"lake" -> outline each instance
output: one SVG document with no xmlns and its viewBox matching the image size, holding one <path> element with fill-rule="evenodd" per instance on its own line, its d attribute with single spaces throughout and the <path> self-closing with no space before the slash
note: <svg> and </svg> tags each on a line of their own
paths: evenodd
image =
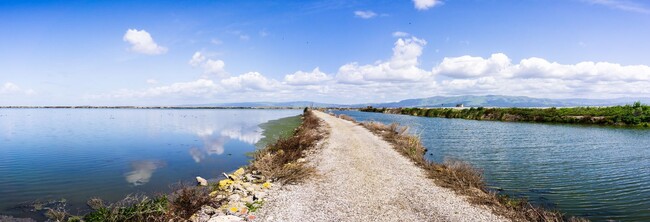
<svg viewBox="0 0 650 222">
<path fill-rule="evenodd" d="M 39 212 L 29 212 L 34 203 L 57 204 L 64 202 L 73 214 L 86 209 L 86 201 L 93 196 L 110 202 L 120 200 L 128 194 L 153 194 L 171 192 L 170 185 L 180 182 L 195 182 L 195 177 L 216 178 L 223 172 L 229 172 L 247 164 L 250 158 L 245 154 L 256 149 L 255 145 L 263 136 L 259 125 L 268 121 L 301 114 L 302 110 L 172 109 L 0 109 L 0 214 L 22 217 L 38 217 Z"/>
<path fill-rule="evenodd" d="M 616 220 L 625 221 L 650 221 L 650 130 L 585 126 L 502 122 L 420 117 L 401 115 L 347 111 L 336 111 L 337 114 L 346 114 L 360 121 L 368 121 L 372 120 L 387 123 L 396 122 L 410 127 L 410 132 L 420 135 L 423 143 L 429 149 L 426 155 L 431 161 L 442 162 L 446 157 L 466 161 L 483 170 L 486 180 L 491 187 L 509 195 L 528 198 L 532 202 L 550 208 L 557 209 L 569 215 L 585 217 L 594 221 Z"/>
</svg>

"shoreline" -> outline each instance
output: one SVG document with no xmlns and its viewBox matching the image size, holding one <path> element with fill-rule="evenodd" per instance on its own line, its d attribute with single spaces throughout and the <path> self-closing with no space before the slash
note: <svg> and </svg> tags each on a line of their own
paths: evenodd
<svg viewBox="0 0 650 222">
<path fill-rule="evenodd" d="M 446 108 L 379 108 L 367 107 L 358 110 L 362 112 L 369 112 L 438 118 L 459 119 L 486 121 L 519 122 L 582 125 L 607 126 L 634 128 L 646 128 L 650 127 L 650 106 L 637 103 L 633 105 L 604 107 L 585 107 L 557 108 L 553 107 L 549 108 L 486 108 L 482 107 Z"/>
</svg>

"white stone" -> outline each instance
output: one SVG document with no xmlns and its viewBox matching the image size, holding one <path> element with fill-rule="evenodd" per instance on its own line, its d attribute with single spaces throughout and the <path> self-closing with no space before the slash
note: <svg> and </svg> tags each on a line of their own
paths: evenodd
<svg viewBox="0 0 650 222">
<path fill-rule="evenodd" d="M 263 199 L 266 195 L 266 193 L 265 192 L 257 191 L 259 192 L 254 192 L 254 197 L 257 199 Z"/>
<path fill-rule="evenodd" d="M 224 216 L 218 216 L 210 218 L 211 219 L 207 221 L 209 222 L 235 222 L 244 221 L 243 218 L 242 218 L 235 216 L 231 215 L 228 215 Z"/>
<path fill-rule="evenodd" d="M 236 202 L 240 200 L 241 199 L 240 195 L 236 194 L 234 194 L 228 197 L 228 199 L 229 201 Z"/>
<path fill-rule="evenodd" d="M 196 179 L 199 185 L 202 186 L 208 186 L 208 181 L 205 179 L 199 176 L 197 176 Z"/>
</svg>

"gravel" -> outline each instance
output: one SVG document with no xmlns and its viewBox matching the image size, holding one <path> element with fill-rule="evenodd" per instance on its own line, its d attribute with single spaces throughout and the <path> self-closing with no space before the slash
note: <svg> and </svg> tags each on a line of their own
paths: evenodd
<svg viewBox="0 0 650 222">
<path fill-rule="evenodd" d="M 409 160 L 398 153 L 386 142 L 362 127 L 351 122 L 337 118 L 321 112 L 316 112 L 317 116 L 324 120 L 330 132 L 329 137 L 324 139 L 306 160 L 318 169 L 318 175 L 301 184 L 286 185 L 269 193 L 267 200 L 259 212 L 257 221 L 462 221 L 508 221 L 504 218 L 496 215 L 488 209 L 472 205 L 464 198 L 447 189 L 435 185 L 433 181 L 425 176 L 425 172 L 416 166 Z"/>
</svg>

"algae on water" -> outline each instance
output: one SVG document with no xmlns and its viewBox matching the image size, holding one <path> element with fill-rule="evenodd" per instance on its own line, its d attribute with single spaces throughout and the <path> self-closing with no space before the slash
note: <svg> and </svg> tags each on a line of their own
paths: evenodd
<svg viewBox="0 0 650 222">
<path fill-rule="evenodd" d="M 294 131 L 301 123 L 301 115 L 296 115 L 298 116 L 287 117 L 275 120 L 272 120 L 265 123 L 258 125 L 264 130 L 262 134 L 264 137 L 255 144 L 257 148 L 262 148 L 269 144 L 273 143 L 275 141 L 279 138 L 283 138 L 288 137 L 293 135 Z"/>
</svg>

